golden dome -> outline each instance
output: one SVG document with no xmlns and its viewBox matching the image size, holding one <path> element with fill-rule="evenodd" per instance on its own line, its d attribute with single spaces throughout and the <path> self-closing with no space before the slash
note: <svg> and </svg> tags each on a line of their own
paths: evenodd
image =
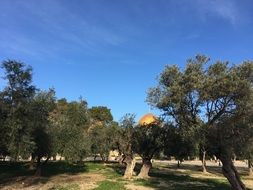
<svg viewBox="0 0 253 190">
<path fill-rule="evenodd" d="M 157 123 L 157 117 L 152 114 L 153 113 L 149 113 L 147 114 L 146 114 L 142 117 L 141 118 L 139 121 L 139 125 L 142 126 L 148 125 L 151 124 Z"/>
</svg>

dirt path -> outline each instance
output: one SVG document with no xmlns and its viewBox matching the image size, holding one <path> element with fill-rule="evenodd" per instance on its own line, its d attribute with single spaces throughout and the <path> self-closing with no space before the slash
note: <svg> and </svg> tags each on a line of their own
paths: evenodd
<svg viewBox="0 0 253 190">
<path fill-rule="evenodd" d="M 154 190 L 154 188 L 148 187 L 140 186 L 133 184 L 128 184 L 124 186 L 129 190 Z"/>
</svg>

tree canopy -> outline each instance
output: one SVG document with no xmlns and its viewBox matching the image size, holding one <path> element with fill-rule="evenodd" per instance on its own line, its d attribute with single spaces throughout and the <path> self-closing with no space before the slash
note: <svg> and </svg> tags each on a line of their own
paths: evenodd
<svg viewBox="0 0 253 190">
<path fill-rule="evenodd" d="M 252 101 L 252 92 L 253 62 L 246 61 L 238 65 L 232 65 L 227 62 L 218 61 L 210 65 L 210 59 L 205 56 L 199 55 L 194 59 L 188 59 L 186 69 L 182 70 L 175 66 L 167 66 L 160 76 L 158 86 L 151 89 L 148 94 L 148 102 L 153 106 L 163 111 L 164 115 L 170 118 L 173 123 L 181 130 L 185 137 L 192 137 L 200 126 L 205 133 L 199 136 L 207 139 L 207 143 L 212 150 L 213 144 L 216 151 L 212 151 L 223 163 L 223 173 L 228 179 L 234 189 L 245 189 L 232 162 L 232 155 L 236 152 L 238 144 L 231 143 L 241 139 L 248 140 L 243 128 L 239 127 L 240 119 L 249 113 Z"/>
<path fill-rule="evenodd" d="M 41 90 L 34 85 L 32 80 L 33 72 L 32 68 L 21 62 L 13 60 L 3 61 L 1 67 L 4 72 L 5 87 L 0 91 L 0 156 L 9 156 L 15 160 L 31 158 L 31 167 L 36 160 L 36 175 L 40 175 L 42 167 L 52 157 L 59 156 L 69 162 L 80 163 L 88 156 L 100 156 L 103 161 L 108 161 L 110 150 L 118 150 L 121 163 L 127 165 L 123 176 L 130 179 L 133 175 L 136 162 L 135 158 L 138 154 L 142 159 L 142 167 L 138 177 L 147 177 L 154 157 L 162 152 L 166 156 L 174 156 L 179 162 L 185 159 L 200 156 L 203 170 L 206 171 L 205 162 L 206 155 L 215 156 L 222 161 L 222 171 L 234 190 L 246 190 L 232 161 L 234 155 L 247 160 L 252 174 L 253 151 L 252 147 L 253 137 L 253 62 L 247 61 L 236 65 L 228 62 L 216 61 L 211 63 L 211 59 L 203 55 L 198 55 L 192 59 L 188 59 L 185 68 L 181 68 L 176 65 L 167 65 L 158 78 L 158 84 L 148 91 L 147 103 L 163 112 L 160 116 L 161 121 L 142 126 L 136 124 L 135 114 L 126 114 L 119 123 L 114 121 L 111 111 L 108 107 L 98 106 L 88 107 L 88 103 L 82 98 L 76 101 L 69 101 L 65 98 L 57 99 L 55 89 Z"/>
</svg>

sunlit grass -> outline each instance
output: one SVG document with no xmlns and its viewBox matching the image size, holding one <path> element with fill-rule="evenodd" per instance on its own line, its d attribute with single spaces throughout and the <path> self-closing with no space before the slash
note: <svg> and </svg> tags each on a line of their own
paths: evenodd
<svg viewBox="0 0 253 190">
<path fill-rule="evenodd" d="M 35 185 L 39 183 L 47 184 L 51 179 L 51 177 L 64 176 L 83 175 L 88 176 L 94 174 L 105 177 L 93 183 L 97 187 L 93 190 L 126 190 L 128 185 L 149 187 L 158 190 L 168 190 L 166 189 L 175 190 L 229 190 L 230 186 L 225 178 L 222 176 L 217 168 L 209 167 L 211 173 L 201 177 L 202 173 L 195 167 L 187 166 L 183 169 L 179 170 L 173 165 L 164 165 L 154 164 L 154 166 L 151 170 L 149 179 L 139 179 L 135 176 L 130 181 L 123 178 L 123 175 L 125 167 L 117 163 L 106 163 L 106 164 L 99 162 L 85 162 L 82 164 L 71 164 L 64 161 L 58 162 L 49 162 L 44 168 L 43 176 L 36 181 Z M 28 179 L 33 176 L 35 170 L 29 170 L 29 162 L 12 163 L 6 162 L 0 162 L 0 185 L 9 184 L 13 183 L 16 177 L 21 177 Z M 69 190 L 80 189 L 78 179 L 77 181 L 73 181 L 69 184 L 65 183 L 61 184 L 56 183 L 51 186 L 50 190 Z M 138 173 L 140 167 L 138 164 L 136 171 Z M 81 176 L 79 180 L 83 179 Z M 92 181 L 92 176 L 90 180 Z"/>
<path fill-rule="evenodd" d="M 124 184 L 120 183 L 121 182 L 113 181 L 106 180 L 101 182 L 100 182 L 98 187 L 93 190 L 126 190 L 126 186 L 125 188 Z"/>
<path fill-rule="evenodd" d="M 58 186 L 48 189 L 51 190 L 79 190 L 80 188 L 78 184 L 70 184 L 68 185 L 62 186 Z"/>
</svg>

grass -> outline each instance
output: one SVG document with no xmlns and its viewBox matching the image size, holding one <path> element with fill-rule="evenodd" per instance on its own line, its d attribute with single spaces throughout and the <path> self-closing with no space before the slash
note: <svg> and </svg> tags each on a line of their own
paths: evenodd
<svg viewBox="0 0 253 190">
<path fill-rule="evenodd" d="M 161 183 L 159 181 L 150 179 L 149 180 L 141 179 L 138 179 L 134 180 L 134 183 L 137 185 L 142 186 L 155 187 L 159 185 Z"/>
<path fill-rule="evenodd" d="M 151 173 L 151 179 L 145 180 L 141 179 L 137 179 L 134 183 L 138 185 L 150 187 L 155 188 L 158 190 L 165 190 L 169 188 L 169 189 L 176 190 L 230 190 L 230 187 L 228 183 L 222 180 L 214 179 L 202 179 L 190 177 L 189 175 L 179 175 L 171 173 L 166 174 L 156 173 Z"/>
<path fill-rule="evenodd" d="M 145 180 L 143 179 L 138 179 L 134 180 L 134 184 L 138 185 L 143 186 L 154 188 L 157 190 L 165 190 L 169 189 L 174 190 L 230 190 L 230 186 L 226 180 L 219 174 L 215 173 L 216 178 L 204 178 L 200 177 L 198 178 L 190 176 L 193 174 L 203 174 L 197 170 L 199 170 L 199 168 L 195 166 L 188 166 L 183 169 L 184 170 L 179 170 L 174 166 L 176 165 L 160 165 L 156 163 L 154 163 L 150 173 L 150 178 Z M 213 168 L 209 167 L 213 173 L 212 168 L 216 172 L 217 168 L 215 167 Z"/>
<path fill-rule="evenodd" d="M 117 182 L 106 180 L 101 182 L 100 182 L 98 187 L 93 190 L 126 190 L 126 188 L 123 183 Z"/>
<path fill-rule="evenodd" d="M 60 162 L 50 162 L 44 167 L 43 177 L 34 179 L 30 185 L 46 184 L 50 182 L 51 187 L 42 189 L 59 190 L 81 190 L 80 184 L 85 179 L 89 182 L 94 182 L 97 187 L 93 188 L 95 190 L 126 190 L 125 184 L 126 185 L 150 187 L 156 190 L 168 190 L 166 189 L 175 190 L 229 190 L 230 186 L 225 178 L 220 174 L 219 168 L 209 166 L 210 176 L 203 177 L 201 172 L 199 172 L 197 167 L 190 165 L 178 171 L 174 165 L 168 165 L 155 164 L 150 173 L 150 178 L 146 180 L 134 178 L 133 180 L 129 181 L 122 178 L 122 176 L 125 168 L 117 163 L 109 163 L 105 164 L 97 162 L 86 162 L 82 165 L 70 164 L 61 160 Z M 19 182 L 26 181 L 22 179 L 31 179 L 34 173 L 34 170 L 29 170 L 29 163 L 23 162 L 18 163 L 0 162 L 0 188 L 6 186 L 16 183 L 17 179 L 22 178 Z M 51 181 L 59 176 L 63 176 L 63 181 Z M 136 170 L 137 174 L 140 168 L 138 164 Z M 98 179 L 95 180 L 93 174 L 96 174 Z"/>
<path fill-rule="evenodd" d="M 63 161 L 58 161 L 60 162 L 50 162 L 45 165 L 42 169 L 42 175 L 40 178 L 34 177 L 35 171 L 34 169 L 32 170 L 29 169 L 29 162 L 20 162 L 16 163 L 12 162 L 0 162 L 0 189 L 5 186 L 9 186 L 15 183 L 21 185 L 19 184 L 23 183 L 27 186 L 35 186 L 41 184 L 47 184 L 50 180 L 51 177 L 58 176 L 64 174 L 70 176 L 77 175 L 81 173 L 88 173 L 87 166 L 83 165 L 79 165 L 71 164 L 68 163 Z M 77 189 L 78 190 L 78 185 L 73 185 L 73 184 L 65 186 L 60 186 L 57 184 L 51 189 L 60 190 L 73 190 Z"/>
<path fill-rule="evenodd" d="M 66 174 L 74 175 L 75 174 L 87 172 L 89 171 L 86 165 L 83 165 L 71 164 L 67 162 L 62 161 L 60 162 L 50 162 L 44 166 L 43 170 L 44 172 L 42 173 L 43 175 L 48 177 L 57 175 L 65 173 Z"/>
<path fill-rule="evenodd" d="M 28 169 L 28 165 L 25 163 L 17 162 L 19 163 L 7 162 L 0 162 L 0 184 L 5 182 L 12 178 L 19 176 L 30 176 L 35 172 Z"/>
<path fill-rule="evenodd" d="M 57 161 L 59 162 L 48 162 L 42 169 L 42 176 L 49 177 L 57 175 L 64 173 L 71 174 L 75 174 L 79 173 L 88 172 L 89 168 L 88 169 L 86 165 L 82 165 L 70 164 L 66 162 L 62 161 Z M 0 162 L 0 182 L 1 184 L 1 179 L 12 178 L 10 177 L 27 176 L 32 176 L 35 172 L 35 170 L 29 170 L 29 163 L 27 162 L 19 162 L 15 163 L 13 162 Z"/>
<path fill-rule="evenodd" d="M 79 190 L 80 188 L 78 184 L 68 184 L 70 185 L 62 186 L 58 186 L 48 189 L 51 190 Z"/>
<path fill-rule="evenodd" d="M 86 162 L 85 164 L 87 171 L 91 172 L 100 171 L 101 171 L 107 168 L 108 167 L 104 164 L 100 162 Z"/>
<path fill-rule="evenodd" d="M 230 186 L 226 180 L 222 179 L 209 179 L 195 178 L 190 176 L 189 174 L 199 172 L 197 171 L 184 170 L 184 175 L 173 169 L 169 172 L 163 173 L 164 171 L 161 167 L 156 166 L 152 169 L 150 174 L 151 178 L 146 180 L 142 179 L 134 179 L 132 183 L 135 185 L 140 186 L 150 187 L 159 190 L 167 190 L 168 188 L 172 190 L 230 190 Z M 129 183 L 128 181 L 122 178 L 123 172 L 124 172 L 124 168 L 118 164 L 114 164 L 107 166 L 104 171 L 103 171 L 107 178 L 108 179 L 99 184 L 98 190 L 102 190 L 113 189 L 115 185 L 116 189 L 125 189 L 124 185 Z M 137 164 L 136 171 L 138 174 L 140 168 Z M 109 181 L 108 180 L 113 180 L 113 182 Z"/>
</svg>

